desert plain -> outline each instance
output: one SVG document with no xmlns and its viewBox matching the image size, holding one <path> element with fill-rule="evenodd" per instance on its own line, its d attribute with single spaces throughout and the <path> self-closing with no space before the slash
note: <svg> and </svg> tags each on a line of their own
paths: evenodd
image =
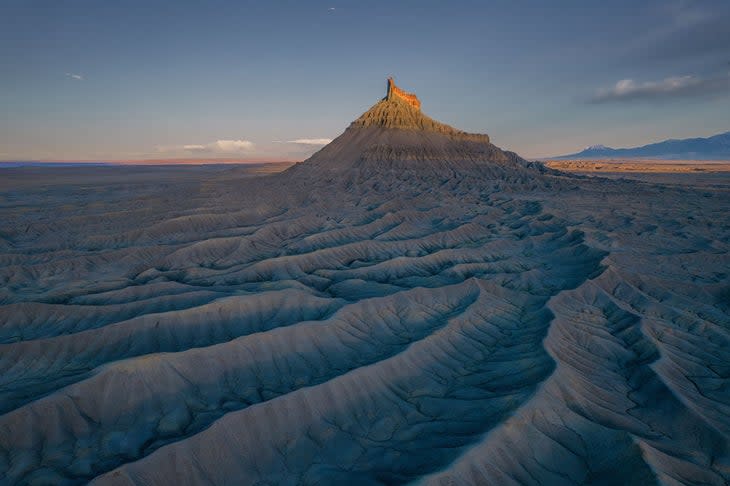
<svg viewBox="0 0 730 486">
<path fill-rule="evenodd" d="M 668 183 L 648 172 L 639 180 L 563 172 L 498 149 L 486 135 L 467 134 L 429 119 L 405 100 L 388 96 L 352 124 L 343 135 L 308 160 L 294 165 L 42 168 L 0 170 L 0 475 L 5 484 L 617 484 L 727 484 L 730 480 L 730 194 L 727 174 L 681 173 L 682 183 Z"/>
</svg>

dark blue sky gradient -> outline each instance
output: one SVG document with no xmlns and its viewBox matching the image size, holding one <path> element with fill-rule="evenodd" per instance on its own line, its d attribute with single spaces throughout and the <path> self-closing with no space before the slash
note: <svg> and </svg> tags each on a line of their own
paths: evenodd
<svg viewBox="0 0 730 486">
<path fill-rule="evenodd" d="M 531 157 L 571 152 L 590 144 L 629 146 L 672 137 L 705 136 L 730 129 L 730 1 L 639 1 L 466 1 L 340 2 L 152 1 L 0 0 L 0 107 L 0 159 L 122 159 L 205 156 L 267 158 L 303 158 L 317 146 L 283 142 L 334 137 L 384 94 L 385 78 L 392 74 L 403 88 L 417 93 L 427 114 L 464 130 L 490 133 L 495 144 Z M 232 153 L 214 144 L 216 140 L 248 140 Z M 620 90 L 615 83 L 631 78 Z"/>
</svg>

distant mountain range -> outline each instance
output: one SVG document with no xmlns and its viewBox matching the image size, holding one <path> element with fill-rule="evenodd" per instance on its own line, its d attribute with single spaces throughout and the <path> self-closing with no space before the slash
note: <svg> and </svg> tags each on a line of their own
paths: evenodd
<svg viewBox="0 0 730 486">
<path fill-rule="evenodd" d="M 730 131 L 705 138 L 671 139 L 660 142 L 633 148 L 612 148 L 601 145 L 593 145 L 577 153 L 555 157 L 552 159 L 603 159 L 626 158 L 646 158 L 675 160 L 679 159 L 692 160 L 730 160 Z"/>
</svg>

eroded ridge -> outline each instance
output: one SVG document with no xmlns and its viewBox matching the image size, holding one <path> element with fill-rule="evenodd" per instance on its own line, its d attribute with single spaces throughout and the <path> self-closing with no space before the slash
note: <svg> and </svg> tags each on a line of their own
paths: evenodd
<svg viewBox="0 0 730 486">
<path fill-rule="evenodd" d="M 261 481 L 396 483 L 587 483 L 612 476 L 617 484 L 664 482 L 721 484 L 727 480 L 728 426 L 727 363 L 728 336 L 727 225 L 717 195 L 624 182 L 608 182 L 597 191 L 594 181 L 541 181 L 540 186 L 508 185 L 463 174 L 434 179 L 407 172 L 357 184 L 346 177 L 298 192 L 296 171 L 251 180 L 231 172 L 209 175 L 162 198 L 151 187 L 108 187 L 93 205 L 61 209 L 48 221 L 44 197 L 63 199 L 77 189 L 60 184 L 28 192 L 24 217 L 3 208 L 10 224 L 3 234 L 0 376 L 0 471 L 11 484 L 106 482 L 144 484 L 174 481 L 192 484 L 235 477 L 252 484 Z M 592 203 L 628 198 L 639 187 L 647 209 L 623 209 L 620 204 L 599 219 Z M 689 221 L 680 208 L 660 208 L 667 191 L 681 191 L 685 200 L 703 197 Z M 80 232 L 68 230 L 81 220 L 90 221 Z M 616 461 L 628 468 L 623 476 L 615 472 Z M 656 270 L 639 272 L 636 260 Z M 151 208 L 158 212 L 155 218 L 142 217 Z M 572 185 L 559 194 L 550 187 Z M 146 212 L 133 213 L 143 200 Z M 712 223 L 715 233 L 699 231 Z"/>
</svg>

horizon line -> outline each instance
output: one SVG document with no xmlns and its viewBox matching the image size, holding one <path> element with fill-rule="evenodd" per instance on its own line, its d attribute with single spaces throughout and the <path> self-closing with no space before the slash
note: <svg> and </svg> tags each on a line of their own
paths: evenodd
<svg viewBox="0 0 730 486">
<path fill-rule="evenodd" d="M 273 158 L 253 159 L 227 158 L 160 158 L 158 159 L 55 159 L 49 160 L 27 159 L 23 160 L 15 159 L 6 159 L 0 160 L 0 164 L 8 163 L 27 164 L 95 164 L 120 165 L 222 165 L 280 163 L 296 163 L 303 160 Z"/>
</svg>

